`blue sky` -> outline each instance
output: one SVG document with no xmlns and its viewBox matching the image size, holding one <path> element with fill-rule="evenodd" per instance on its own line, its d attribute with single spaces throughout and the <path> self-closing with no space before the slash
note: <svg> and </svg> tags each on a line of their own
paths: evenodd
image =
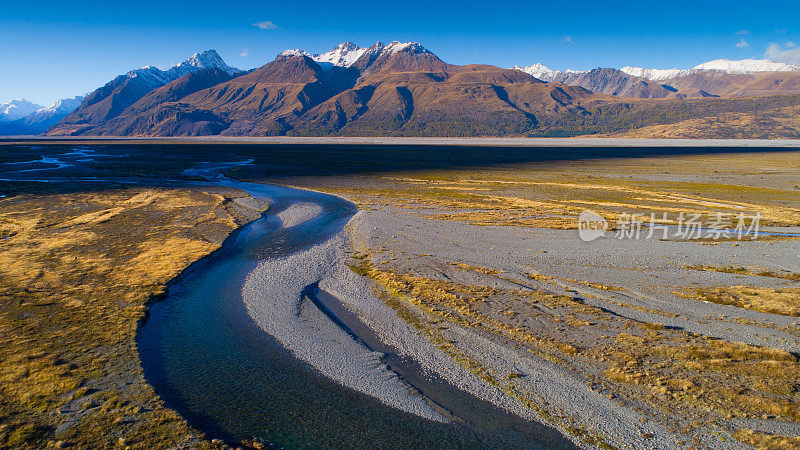
<svg viewBox="0 0 800 450">
<path fill-rule="evenodd" d="M 287 47 L 322 52 L 347 39 L 363 46 L 379 41 L 418 41 L 446 61 L 454 64 L 485 63 L 506 67 L 541 62 L 553 69 L 635 66 L 662 68 L 686 68 L 713 59 L 763 58 L 770 44 L 775 44 L 770 56 L 800 64 L 800 27 L 800 1 L 776 0 L 769 2 L 702 0 L 663 2 L 583 1 L 561 2 L 466 1 L 450 4 L 439 2 L 386 1 L 361 4 L 327 1 L 227 2 L 199 0 L 190 2 L 138 0 L 134 2 L 0 0 L 0 103 L 19 96 L 41 104 L 93 90 L 119 74 L 143 65 L 170 66 L 198 51 L 213 48 L 232 66 L 246 69 L 261 66 Z M 276 26 L 263 29 L 252 24 L 268 21 Z"/>
</svg>

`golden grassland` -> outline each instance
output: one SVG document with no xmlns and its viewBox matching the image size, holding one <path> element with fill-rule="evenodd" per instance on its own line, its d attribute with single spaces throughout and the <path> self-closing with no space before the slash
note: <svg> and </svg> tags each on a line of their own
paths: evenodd
<svg viewBox="0 0 800 450">
<path fill-rule="evenodd" d="M 165 408 L 143 376 L 134 339 L 139 322 L 147 315 L 146 301 L 165 293 L 165 284 L 193 262 L 217 249 L 224 238 L 235 228 L 254 216 L 230 200 L 245 195 L 238 191 L 217 189 L 146 189 L 138 188 L 56 195 L 22 195 L 0 201 L 0 419 L 0 447 L 34 447 L 57 446 L 141 448 L 212 445 L 173 411 Z"/>
<path fill-rule="evenodd" d="M 697 288 L 692 290 L 676 291 L 677 295 L 704 301 L 767 313 L 800 317 L 800 287 L 772 287 L 736 285 L 734 286 L 717 286 Z M 733 266 L 714 266 L 703 265 L 699 266 L 686 266 L 690 269 L 702 271 L 706 271 L 771 278 L 796 282 L 800 281 L 800 274 L 788 272 L 776 272 L 771 270 Z"/>
<path fill-rule="evenodd" d="M 656 124 L 608 136 L 629 138 L 704 139 L 796 139 L 800 138 L 800 106 L 794 105 L 778 108 L 770 114 L 760 114 L 756 112 L 730 112 L 709 117 L 688 119 L 671 124 Z"/>
<path fill-rule="evenodd" d="M 577 426 L 568 415 L 541 402 L 524 389 L 523 373 L 506 373 L 486 362 L 444 331 L 451 325 L 465 326 L 502 343 L 510 342 L 584 377 L 588 385 L 615 400 L 692 435 L 709 425 L 725 430 L 738 440 L 762 448 L 800 448 L 800 439 L 743 429 L 733 421 L 764 420 L 800 421 L 800 361 L 787 351 L 714 339 L 659 325 L 622 318 L 573 298 L 537 290 L 523 291 L 488 288 L 486 283 L 464 284 L 451 280 L 412 274 L 388 249 L 363 249 L 352 265 L 353 270 L 376 281 L 387 303 L 447 354 L 485 381 L 591 443 L 606 446 L 597 432 Z M 761 226 L 800 226 L 800 155 L 795 152 L 674 156 L 569 162 L 547 162 L 483 169 L 472 168 L 366 176 L 363 183 L 321 188 L 351 198 L 362 208 L 395 208 L 395 212 L 432 220 L 456 220 L 479 226 L 491 225 L 541 227 L 560 229 L 576 228 L 579 211 L 590 208 L 608 218 L 613 228 L 621 213 L 668 215 L 662 223 L 675 224 L 679 215 L 699 215 L 702 221 L 712 220 L 717 214 L 761 214 Z M 798 288 L 727 287 L 686 288 L 690 295 L 753 310 L 793 315 L 800 302 Z M 531 270 L 527 275 L 535 283 L 548 285 L 557 293 L 566 282 L 604 291 L 626 291 L 625 287 L 556 277 Z M 686 268 L 765 277 L 788 283 L 799 281 L 796 274 L 771 270 L 700 266 Z M 504 273 L 492 267 L 474 267 L 458 262 L 441 261 L 441 274 L 461 270 L 489 278 L 508 279 Z M 618 302 L 622 306 L 657 316 L 677 316 L 671 313 Z M 696 245 L 711 245 L 717 242 L 698 241 Z"/>
<path fill-rule="evenodd" d="M 796 398 L 800 376 L 800 363 L 795 356 L 785 351 L 709 338 L 655 324 L 639 322 L 614 316 L 574 298 L 537 291 L 513 291 L 439 280 L 396 272 L 386 263 L 372 264 L 375 254 L 363 253 L 352 264 L 353 270 L 374 280 L 384 293 L 384 297 L 400 316 L 420 330 L 441 349 L 486 382 L 501 389 L 552 421 L 560 423 L 590 444 L 609 446 L 595 433 L 571 424 L 568 417 L 544 406 L 517 381 L 525 374 L 503 372 L 479 362 L 480 358 L 441 333 L 448 323 L 477 330 L 520 345 L 533 354 L 567 367 L 580 367 L 589 384 L 624 403 L 663 417 L 684 417 L 683 423 L 714 424 L 728 428 L 737 439 L 756 445 L 774 448 L 800 448 L 800 439 L 770 435 L 729 426 L 729 419 L 772 419 L 800 421 L 800 404 Z M 501 277 L 495 269 L 477 268 L 461 264 L 458 269 Z"/>
<path fill-rule="evenodd" d="M 644 158 L 640 161 L 620 160 L 593 161 L 578 163 L 541 163 L 524 167 L 478 170 L 463 169 L 371 177 L 370 182 L 358 187 L 321 187 L 327 191 L 348 196 L 363 208 L 397 207 L 413 211 L 421 218 L 462 221 L 475 225 L 497 225 L 542 227 L 558 229 L 578 228 L 578 214 L 585 209 L 596 211 L 609 220 L 612 230 L 622 214 L 638 214 L 648 224 L 652 213 L 656 223 L 676 225 L 682 216 L 685 220 L 694 216 L 703 223 L 718 221 L 721 215 L 727 228 L 734 228 L 741 213 L 746 215 L 746 225 L 750 226 L 750 216 L 760 214 L 760 226 L 800 226 L 800 186 L 797 154 L 788 152 L 769 154 L 683 156 L 667 158 Z"/>
<path fill-rule="evenodd" d="M 800 317 L 800 288 L 777 288 L 746 286 L 730 286 L 703 288 L 696 290 L 695 296 L 699 300 L 753 310 L 766 313 Z"/>
</svg>

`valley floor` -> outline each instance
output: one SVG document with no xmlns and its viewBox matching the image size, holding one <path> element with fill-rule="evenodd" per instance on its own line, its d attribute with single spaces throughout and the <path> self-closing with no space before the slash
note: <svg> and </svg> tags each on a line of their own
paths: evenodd
<svg viewBox="0 0 800 450">
<path fill-rule="evenodd" d="M 766 447 L 800 447 L 800 400 L 798 396 L 800 333 L 797 307 L 800 303 L 800 193 L 797 153 L 668 157 L 519 165 L 487 169 L 466 169 L 283 181 L 333 192 L 357 203 L 361 210 L 349 227 L 353 270 L 373 280 L 383 301 L 445 354 L 470 371 L 476 379 L 590 446 L 607 445 L 623 448 L 659 448 L 675 446 L 739 447 L 748 444 Z M 613 227 L 607 237 L 586 243 L 578 237 L 576 216 L 583 208 L 595 210 L 618 225 L 626 212 L 712 215 L 743 210 L 761 215 L 764 229 L 791 235 L 754 239 L 616 239 Z"/>
<path fill-rule="evenodd" d="M 585 446 L 602 448 L 727 447 L 800 448 L 800 238 L 800 155 L 795 151 L 668 152 L 613 159 L 601 149 L 576 149 L 575 159 L 545 148 L 543 158 L 530 154 L 527 162 L 513 159 L 519 148 L 470 167 L 482 151 L 380 148 L 208 145 L 201 156 L 149 149 L 182 141 L 132 141 L 96 149 L 97 159 L 63 170 L 95 175 L 104 170 L 132 179 L 152 174 L 174 178 L 199 161 L 256 161 L 230 170 L 230 176 L 335 193 L 356 203 L 360 209 L 338 241 L 349 254 L 334 251 L 335 276 L 319 283 L 393 346 L 426 361 L 455 384 L 511 410 L 553 425 Z M 0 210 L 0 299 L 5 305 L 0 316 L 1 446 L 149 446 L 156 442 L 180 446 L 215 446 L 160 401 L 141 374 L 134 339 L 138 322 L 146 315 L 145 302 L 189 264 L 214 250 L 232 229 L 260 215 L 243 192 L 227 188 L 173 189 L 152 181 L 149 187 L 61 188 L 37 181 L 4 182 Z M 669 215 L 663 222 L 675 228 L 682 214 L 709 223 L 715 215 L 758 214 L 763 234 L 757 239 L 616 238 L 631 213 Z M 605 237 L 584 243 L 577 230 L 579 213 L 588 208 L 607 219 L 610 227 Z M 7 175 L 21 163 L 55 166 L 31 148 L 5 154 Z M 303 208 L 286 212 L 284 223 L 300 223 L 317 213 Z M 302 175 L 296 161 L 327 172 Z M 376 161 L 394 170 L 381 174 L 367 168 Z M 444 168 L 434 159 L 464 158 Z M 414 162 L 433 153 L 419 168 Z M 633 150 L 607 150 L 616 156 Z M 317 158 L 302 159 L 311 150 Z"/>
</svg>

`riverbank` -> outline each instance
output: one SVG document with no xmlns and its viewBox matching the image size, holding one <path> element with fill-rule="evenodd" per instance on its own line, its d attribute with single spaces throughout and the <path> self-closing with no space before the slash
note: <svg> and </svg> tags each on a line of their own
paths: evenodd
<svg viewBox="0 0 800 450">
<path fill-rule="evenodd" d="M 587 207 L 608 217 L 612 225 L 621 213 L 658 214 L 662 211 L 712 217 L 716 212 L 735 214 L 742 209 L 759 213 L 770 230 L 796 231 L 800 217 L 800 195 L 796 184 L 797 154 L 790 153 L 715 155 L 536 163 L 478 170 L 473 168 L 346 177 L 286 179 L 277 181 L 326 190 L 351 199 L 363 210 L 349 228 L 356 271 L 372 279 L 386 296 L 380 298 L 422 336 L 494 389 L 516 399 L 570 431 L 585 443 L 597 438 L 617 447 L 768 446 L 791 448 L 800 445 L 797 402 L 793 386 L 799 373 L 797 317 L 763 305 L 774 296 L 782 302 L 797 302 L 798 238 L 792 237 L 739 240 L 617 239 L 613 231 L 593 242 L 583 242 L 576 231 L 578 212 Z"/>
<path fill-rule="evenodd" d="M 211 446 L 197 430 L 191 429 L 181 417 L 167 408 L 144 379 L 134 341 L 139 322 L 146 316 L 148 298 L 163 294 L 164 285 L 194 261 L 212 253 L 232 230 L 262 214 L 260 210 L 242 206 L 246 193 L 223 187 L 94 189 L 78 193 L 51 195 L 23 195 L 0 199 L 0 340 L 0 418 L 0 446 L 42 448 L 49 446 L 108 447 L 120 446 L 147 447 L 166 445 Z"/>
</svg>

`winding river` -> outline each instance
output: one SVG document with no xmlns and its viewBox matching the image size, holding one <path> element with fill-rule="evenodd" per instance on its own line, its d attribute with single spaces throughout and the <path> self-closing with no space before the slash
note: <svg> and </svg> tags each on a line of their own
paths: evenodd
<svg viewBox="0 0 800 450">
<path fill-rule="evenodd" d="M 138 343 L 146 377 L 164 400 L 194 426 L 211 436 L 231 442 L 255 439 L 286 448 L 401 447 L 509 447 L 535 448 L 572 447 L 571 443 L 552 428 L 514 416 L 435 377 L 423 377 L 417 363 L 398 357 L 332 296 L 314 286 L 298 287 L 332 320 L 365 345 L 384 353 L 386 362 L 450 419 L 449 423 L 435 422 L 388 406 L 371 397 L 330 381 L 304 362 L 295 358 L 259 327 L 247 313 L 240 291 L 248 274 L 264 259 L 284 257 L 328 240 L 342 229 L 356 211 L 356 206 L 338 197 L 314 192 L 217 178 L 217 182 L 271 200 L 267 214 L 232 234 L 215 254 L 193 265 L 170 286 L 168 298 L 151 306 L 149 318 L 140 330 Z M 321 206 L 321 212 L 312 219 L 286 229 L 276 215 L 297 202 Z"/>
<path fill-rule="evenodd" d="M 296 189 L 235 181 L 218 175 L 221 170 L 248 162 L 200 165 L 186 173 L 208 179 L 203 185 L 216 184 L 244 190 L 253 196 L 270 198 L 270 208 L 261 218 L 235 231 L 214 254 L 193 264 L 170 284 L 168 297 L 151 305 L 149 317 L 140 328 L 137 341 L 145 376 L 168 406 L 176 410 L 193 426 L 210 436 L 234 443 L 255 439 L 282 448 L 512 448 L 574 448 L 573 444 L 553 428 L 515 416 L 424 371 L 418 362 L 401 356 L 332 295 L 315 285 L 297 286 L 297 293 L 309 299 L 329 320 L 363 346 L 384 355 L 381 360 L 447 421 L 433 421 L 389 406 L 372 397 L 339 384 L 297 358 L 260 327 L 248 313 L 241 293 L 247 277 L 265 260 L 285 257 L 325 242 L 337 235 L 357 210 L 353 204 L 335 196 Z M 62 182 L 175 183 L 179 181 L 117 178 L 108 181 L 84 175 L 63 177 L 61 171 L 93 162 L 87 155 L 104 158 L 91 147 L 81 148 L 54 158 L 23 161 L 2 174 L 4 179 L 57 183 Z M 316 204 L 322 212 L 307 221 L 285 228 L 277 214 L 297 204 Z"/>
</svg>

